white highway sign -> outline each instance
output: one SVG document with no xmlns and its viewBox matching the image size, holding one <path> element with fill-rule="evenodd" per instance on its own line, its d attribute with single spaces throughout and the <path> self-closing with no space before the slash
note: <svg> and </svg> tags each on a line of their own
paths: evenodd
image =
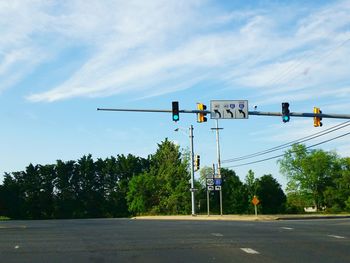
<svg viewBox="0 0 350 263">
<path fill-rule="evenodd" d="M 248 101 L 246 100 L 212 100 L 210 103 L 211 119 L 248 119 Z"/>
</svg>

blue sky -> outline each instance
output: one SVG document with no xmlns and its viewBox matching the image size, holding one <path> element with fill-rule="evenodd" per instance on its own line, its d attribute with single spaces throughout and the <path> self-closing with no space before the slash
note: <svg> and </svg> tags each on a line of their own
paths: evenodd
<svg viewBox="0 0 350 263">
<path fill-rule="evenodd" d="M 210 105 L 211 100 L 249 100 L 250 111 L 255 104 L 262 111 L 281 111 L 281 102 L 288 101 L 292 112 L 312 112 L 313 106 L 319 106 L 324 113 L 349 113 L 350 85 L 349 69 L 350 53 L 350 1 L 260 1 L 158 0 L 150 1 L 76 0 L 64 1 L 42 0 L 0 0 L 0 117 L 1 121 L 0 152 L 0 181 L 4 172 L 23 170 L 29 164 L 50 164 L 58 160 L 75 160 L 90 152 L 94 158 L 105 158 L 113 155 L 129 153 L 145 157 L 156 150 L 158 143 L 167 137 L 184 148 L 188 148 L 189 140 L 186 134 L 173 132 L 176 127 L 186 128 L 194 124 L 195 152 L 201 155 L 202 164 L 210 166 L 216 159 L 215 135 L 210 128 L 216 125 L 210 118 L 207 123 L 197 124 L 195 114 L 181 114 L 179 123 L 172 122 L 170 113 L 124 113 L 95 111 L 97 107 L 171 109 L 171 101 L 178 100 L 182 109 L 195 109 L 197 101 Z M 218 124 L 225 129 L 220 134 L 222 160 L 229 159 L 263 150 L 331 127 L 345 120 L 324 119 L 322 128 L 314 128 L 312 118 L 293 118 L 285 125 L 280 118 L 250 116 L 249 120 L 223 120 Z M 235 168 L 242 181 L 250 168 L 258 177 L 268 173 L 273 174 L 283 186 L 287 180 L 280 174 L 275 159 L 267 162 Z M 350 156 L 350 137 L 345 137 L 319 147 L 325 150 L 335 150 L 342 156 Z M 350 131 L 345 129 L 313 141 L 310 144 Z"/>
</svg>

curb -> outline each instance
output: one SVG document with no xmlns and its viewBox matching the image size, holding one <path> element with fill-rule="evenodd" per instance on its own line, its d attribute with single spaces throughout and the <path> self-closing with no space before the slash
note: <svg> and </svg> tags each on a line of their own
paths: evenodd
<svg viewBox="0 0 350 263">
<path fill-rule="evenodd" d="M 141 216 L 133 217 L 130 219 L 139 220 L 159 220 L 168 221 L 172 220 L 179 221 L 273 221 L 280 220 L 278 221 L 287 220 L 304 220 L 327 219 L 341 219 L 350 218 L 350 215 L 291 215 L 280 216 L 268 215 L 261 215 L 257 217 L 252 215 L 253 216 L 245 215 L 226 215 L 220 216 L 216 215 L 208 216 L 199 215 L 193 216 L 187 215 L 177 216 Z"/>
</svg>

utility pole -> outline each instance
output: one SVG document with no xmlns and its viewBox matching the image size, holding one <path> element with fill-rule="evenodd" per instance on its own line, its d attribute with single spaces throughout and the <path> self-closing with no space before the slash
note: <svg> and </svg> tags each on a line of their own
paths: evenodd
<svg viewBox="0 0 350 263">
<path fill-rule="evenodd" d="M 191 198 L 192 212 L 192 216 L 194 216 L 196 215 L 195 208 L 195 198 L 194 179 L 194 150 L 193 137 L 194 139 L 193 132 L 193 125 L 191 125 L 189 129 L 190 147 L 191 153 L 190 151 L 191 173 L 191 190 L 190 188 L 191 194 Z"/>
<path fill-rule="evenodd" d="M 216 119 L 216 128 L 212 128 L 212 130 L 216 130 L 216 136 L 217 154 L 217 159 L 218 161 L 217 166 L 218 178 L 222 179 L 221 174 L 221 162 L 220 151 L 219 134 L 219 130 L 224 128 L 219 128 L 218 119 Z M 223 215 L 222 202 L 222 188 L 219 192 L 220 198 L 220 215 Z"/>
</svg>

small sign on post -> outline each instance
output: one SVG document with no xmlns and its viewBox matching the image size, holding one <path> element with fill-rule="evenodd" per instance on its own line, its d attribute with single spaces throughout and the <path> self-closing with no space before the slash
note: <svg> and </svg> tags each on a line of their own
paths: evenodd
<svg viewBox="0 0 350 263">
<path fill-rule="evenodd" d="M 257 218 L 257 206 L 260 202 L 261 201 L 257 198 L 258 197 L 254 195 L 253 199 L 252 200 L 252 204 L 254 205 L 255 209 L 255 215 Z"/>
</svg>

